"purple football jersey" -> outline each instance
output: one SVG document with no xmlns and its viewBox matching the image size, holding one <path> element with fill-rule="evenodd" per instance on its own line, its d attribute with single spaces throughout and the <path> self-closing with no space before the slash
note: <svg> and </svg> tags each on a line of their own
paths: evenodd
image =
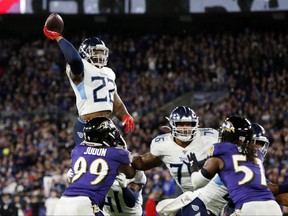
<svg viewBox="0 0 288 216">
<path fill-rule="evenodd" d="M 67 187 L 63 195 L 70 196 L 87 196 L 96 204 L 100 207 L 103 206 L 105 197 L 108 191 L 112 185 L 118 173 L 118 167 L 122 164 L 130 164 L 129 153 L 127 150 L 114 148 L 111 147 L 107 148 L 101 148 L 89 147 L 85 145 L 76 145 L 71 154 L 72 160 L 72 169 L 74 173 L 71 184 Z"/>
<path fill-rule="evenodd" d="M 237 208 L 241 208 L 244 203 L 252 201 L 259 201 L 274 200 L 274 197 L 271 191 L 267 188 L 265 174 L 262 162 L 262 155 L 256 158 L 256 163 L 247 160 L 245 155 L 241 154 L 241 148 L 231 143 L 225 142 L 223 143 L 218 143 L 213 145 L 214 149 L 212 155 L 218 157 L 222 159 L 224 163 L 224 168 L 220 171 L 219 175 L 221 179 L 227 188 L 230 196 Z"/>
</svg>

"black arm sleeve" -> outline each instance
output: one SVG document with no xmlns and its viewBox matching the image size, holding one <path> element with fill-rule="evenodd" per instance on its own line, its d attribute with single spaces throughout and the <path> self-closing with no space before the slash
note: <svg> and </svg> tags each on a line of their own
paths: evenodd
<svg viewBox="0 0 288 216">
<path fill-rule="evenodd" d="M 201 170 L 202 175 L 206 178 L 208 179 L 212 179 L 214 176 L 208 172 L 205 168 L 202 167 Z"/>
<path fill-rule="evenodd" d="M 133 188 L 127 187 L 126 188 L 122 188 L 124 201 L 127 206 L 131 208 L 135 206 L 136 201 L 139 195 L 139 192 Z"/>
<path fill-rule="evenodd" d="M 278 186 L 279 194 L 286 193 L 288 193 L 288 184 L 287 183 L 285 184 L 279 184 Z"/>
<path fill-rule="evenodd" d="M 82 59 L 78 52 L 71 43 L 64 38 L 62 38 L 58 43 L 61 50 L 68 64 L 70 65 L 72 73 L 75 74 L 82 74 L 84 70 L 84 66 L 82 60 Z"/>
</svg>

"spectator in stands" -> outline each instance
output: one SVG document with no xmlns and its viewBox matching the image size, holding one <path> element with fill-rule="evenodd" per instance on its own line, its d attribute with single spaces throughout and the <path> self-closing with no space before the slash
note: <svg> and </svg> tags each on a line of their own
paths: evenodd
<svg viewBox="0 0 288 216">
<path fill-rule="evenodd" d="M 17 208 L 14 203 L 12 198 L 11 194 L 4 194 L 1 199 L 0 202 L 0 210 L 1 216 L 18 216 L 18 212 Z"/>
<path fill-rule="evenodd" d="M 145 215 L 148 216 L 157 216 L 159 215 L 156 210 L 156 204 L 161 194 L 161 191 L 160 191 L 156 189 L 151 192 L 145 205 Z"/>
<path fill-rule="evenodd" d="M 54 210 L 58 201 L 59 200 L 57 191 L 55 190 L 51 190 L 50 195 L 46 200 L 45 202 L 46 214 L 47 216 L 52 215 L 54 215 Z"/>
<path fill-rule="evenodd" d="M 18 214 L 18 216 L 24 216 L 24 212 L 25 204 L 20 195 L 19 194 L 15 194 L 17 195 L 14 195 L 13 200 L 15 206 L 16 206 Z"/>
<path fill-rule="evenodd" d="M 165 172 L 164 177 L 165 179 L 163 185 L 163 198 L 170 198 L 174 196 L 175 194 L 175 182 L 173 178 L 171 176 L 169 172 Z"/>
</svg>

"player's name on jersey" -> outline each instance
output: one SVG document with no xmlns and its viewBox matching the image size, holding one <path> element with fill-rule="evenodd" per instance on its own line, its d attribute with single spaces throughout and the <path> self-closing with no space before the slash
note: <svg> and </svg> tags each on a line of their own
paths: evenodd
<svg viewBox="0 0 288 216">
<path fill-rule="evenodd" d="M 101 149 L 97 148 L 88 147 L 84 153 L 84 154 L 93 155 L 102 156 L 106 156 L 107 150 L 108 149 L 99 148 Z"/>
</svg>

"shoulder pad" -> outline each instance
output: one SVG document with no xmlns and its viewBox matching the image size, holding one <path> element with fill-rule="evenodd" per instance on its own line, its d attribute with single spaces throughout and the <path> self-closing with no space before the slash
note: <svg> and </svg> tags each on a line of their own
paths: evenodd
<svg viewBox="0 0 288 216">
<path fill-rule="evenodd" d="M 152 143 L 161 143 L 168 140 L 171 134 L 169 133 L 165 134 L 159 135 L 152 140 Z"/>
<path fill-rule="evenodd" d="M 198 128 L 199 134 L 202 136 L 217 136 L 217 138 L 219 134 L 218 130 L 211 128 Z"/>
<path fill-rule="evenodd" d="M 116 78 L 116 75 L 112 69 L 108 67 L 104 67 L 102 68 L 104 72 L 104 73 L 108 75 L 112 80 L 113 78 L 113 82 Z"/>
</svg>

